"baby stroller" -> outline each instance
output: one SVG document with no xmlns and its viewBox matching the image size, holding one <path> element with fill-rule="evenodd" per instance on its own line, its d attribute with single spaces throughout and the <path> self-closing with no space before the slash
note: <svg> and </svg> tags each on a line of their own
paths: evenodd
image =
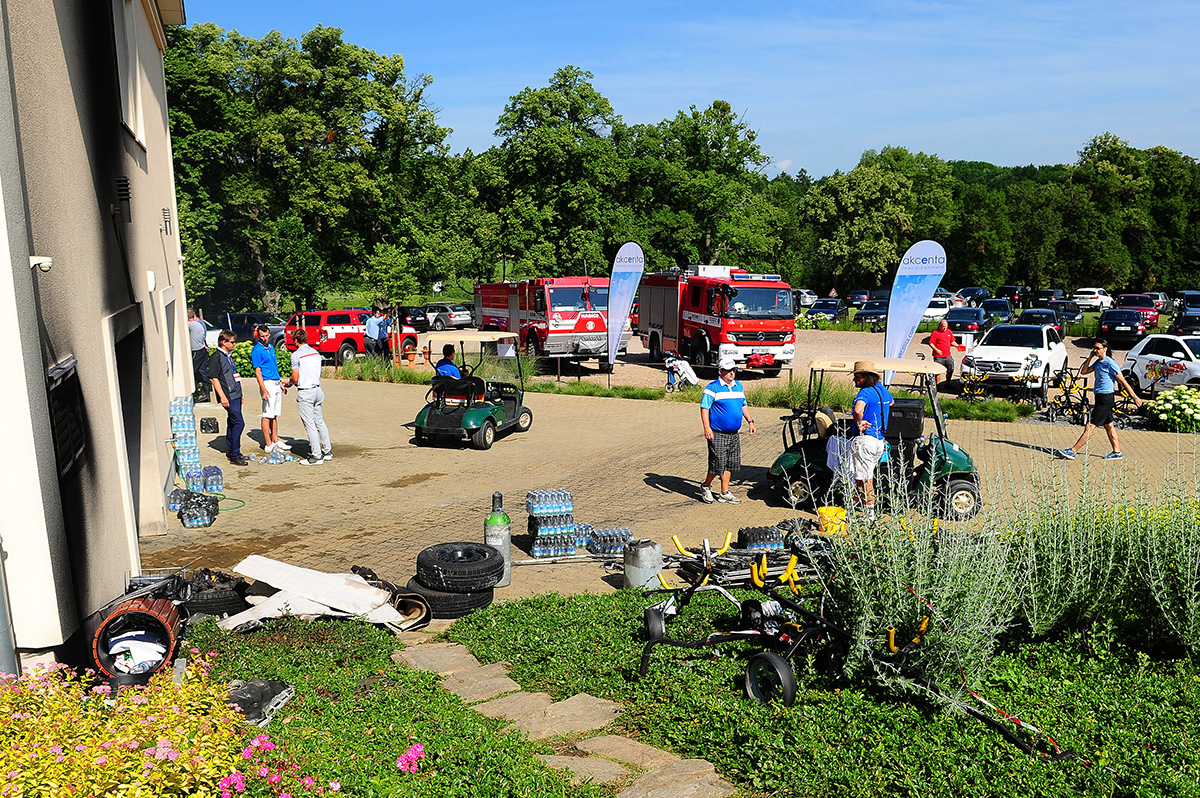
<svg viewBox="0 0 1200 798">
<path fill-rule="evenodd" d="M 689 363 L 676 355 L 668 353 L 664 358 L 667 374 L 667 382 L 664 389 L 669 393 L 675 391 L 677 387 L 682 388 L 691 385 L 698 385 L 700 381 Z"/>
</svg>

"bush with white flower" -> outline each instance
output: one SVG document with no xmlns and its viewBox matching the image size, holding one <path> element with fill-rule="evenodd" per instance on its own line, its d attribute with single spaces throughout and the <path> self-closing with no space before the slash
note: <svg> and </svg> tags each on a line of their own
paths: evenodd
<svg viewBox="0 0 1200 798">
<path fill-rule="evenodd" d="M 1194 432 L 1200 429 L 1200 389 L 1186 386 L 1179 386 L 1161 395 L 1148 404 L 1149 416 L 1157 428 L 1179 432 Z"/>
</svg>

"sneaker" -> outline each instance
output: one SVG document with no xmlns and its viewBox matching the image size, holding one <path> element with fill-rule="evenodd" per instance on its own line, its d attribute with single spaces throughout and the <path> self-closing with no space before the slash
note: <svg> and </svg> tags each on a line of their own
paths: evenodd
<svg viewBox="0 0 1200 798">
<path fill-rule="evenodd" d="M 710 486 L 702 486 L 702 491 L 701 500 L 708 505 L 714 502 L 714 497 Z"/>
<path fill-rule="evenodd" d="M 323 456 L 323 460 L 327 462 L 332 460 L 332 453 L 330 452 L 326 452 Z"/>
<path fill-rule="evenodd" d="M 732 492 L 727 491 L 717 496 L 717 501 L 719 502 L 731 504 L 740 504 L 741 500 L 736 497 Z"/>
<path fill-rule="evenodd" d="M 276 447 L 276 444 L 266 444 L 263 448 L 266 453 L 272 453 Z"/>
<path fill-rule="evenodd" d="M 1119 460 L 1123 459 L 1123 453 L 1119 451 L 1114 451 L 1105 456 L 1101 459 L 1108 460 Z"/>
<path fill-rule="evenodd" d="M 300 465 L 321 465 L 325 462 L 322 458 L 318 457 L 311 457 L 305 458 L 299 460 Z"/>
<path fill-rule="evenodd" d="M 291 450 L 292 446 L 280 440 L 273 445 L 278 449 L 287 450 Z"/>
<path fill-rule="evenodd" d="M 1073 450 L 1068 448 L 1069 449 L 1059 449 L 1055 451 L 1056 456 L 1062 459 L 1072 460 L 1076 458 L 1076 454 Z"/>
<path fill-rule="evenodd" d="M 228 459 L 231 464 L 239 466 L 245 466 L 249 464 L 249 460 L 243 456 L 239 456 L 233 457 L 229 457 Z"/>
</svg>

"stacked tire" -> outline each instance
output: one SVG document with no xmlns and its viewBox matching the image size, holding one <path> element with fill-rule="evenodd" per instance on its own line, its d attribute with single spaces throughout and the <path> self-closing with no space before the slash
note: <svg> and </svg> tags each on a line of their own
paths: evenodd
<svg viewBox="0 0 1200 798">
<path fill-rule="evenodd" d="M 468 542 L 451 542 L 433 545 L 422 551 L 417 557 L 416 574 L 407 584 L 407 589 L 424 597 L 434 619 L 455 619 L 490 605 L 494 598 L 494 588 L 503 576 L 504 560 L 499 550 L 485 544 Z"/>
</svg>

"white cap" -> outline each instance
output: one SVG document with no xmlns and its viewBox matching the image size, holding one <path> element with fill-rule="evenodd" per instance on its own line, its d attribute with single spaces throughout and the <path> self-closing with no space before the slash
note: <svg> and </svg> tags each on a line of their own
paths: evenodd
<svg viewBox="0 0 1200 798">
<path fill-rule="evenodd" d="M 718 368 L 723 371 L 730 371 L 736 369 L 735 359 L 728 357 L 719 360 Z"/>
</svg>

